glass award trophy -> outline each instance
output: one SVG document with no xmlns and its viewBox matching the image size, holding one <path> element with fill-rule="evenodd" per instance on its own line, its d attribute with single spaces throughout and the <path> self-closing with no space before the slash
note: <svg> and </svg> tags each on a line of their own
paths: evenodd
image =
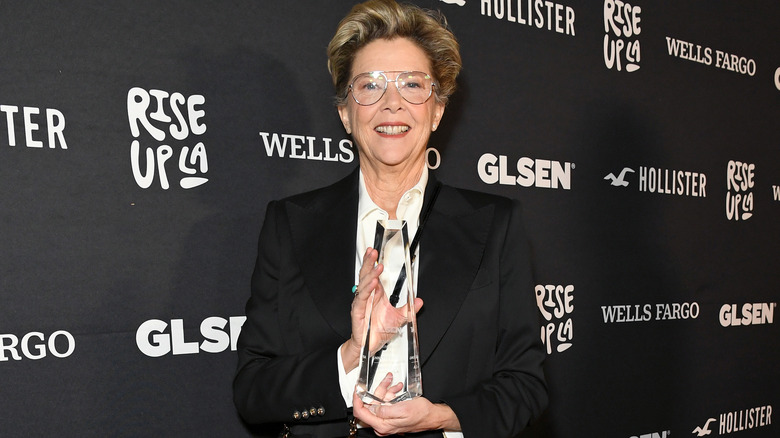
<svg viewBox="0 0 780 438">
<path fill-rule="evenodd" d="M 410 243 L 406 222 L 402 220 L 381 220 L 377 222 L 374 247 L 379 251 L 378 263 L 384 264 L 384 269 L 380 278 L 387 300 L 377 298 L 373 295 L 381 291 L 374 291 L 368 301 L 366 311 L 366 328 L 363 338 L 356 392 L 363 402 L 369 404 L 391 404 L 422 395 L 421 372 L 420 368 L 412 276 L 413 272 L 410 251 Z"/>
</svg>

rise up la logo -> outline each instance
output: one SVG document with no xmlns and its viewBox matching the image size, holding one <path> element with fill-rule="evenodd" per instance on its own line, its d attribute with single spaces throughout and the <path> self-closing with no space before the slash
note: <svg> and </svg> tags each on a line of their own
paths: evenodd
<svg viewBox="0 0 780 438">
<path fill-rule="evenodd" d="M 546 322 L 541 328 L 541 339 L 547 350 L 547 355 L 552 354 L 554 348 L 559 353 L 565 351 L 573 346 L 573 323 L 572 316 L 574 309 L 574 285 L 544 285 L 540 284 L 535 286 L 535 290 L 537 305 Z"/>
<path fill-rule="evenodd" d="M 746 220 L 752 217 L 754 208 L 753 194 L 752 190 L 755 184 L 755 164 L 748 163 L 732 160 L 727 164 L 727 190 L 725 203 L 727 219 L 735 221 Z"/>
<path fill-rule="evenodd" d="M 629 3 L 621 0 L 605 0 L 603 7 L 604 28 L 605 32 L 604 41 L 604 61 L 607 68 L 613 70 L 631 72 L 639 70 L 641 58 L 641 49 L 638 36 L 641 32 L 641 7 Z"/>
<path fill-rule="evenodd" d="M 153 89 L 148 91 L 139 87 L 129 89 L 127 97 L 127 110 L 130 129 L 134 139 L 131 144 L 130 156 L 133 176 L 139 187 L 147 189 L 158 179 L 161 188 L 166 190 L 170 187 L 168 175 L 178 169 L 181 174 L 179 185 L 185 189 L 191 189 L 207 182 L 208 162 L 204 143 L 199 141 L 193 145 L 195 138 L 205 133 L 207 128 L 202 120 L 205 113 L 200 107 L 206 102 L 204 96 L 196 94 L 186 97 L 180 93 Z M 142 160 L 141 141 L 146 145 Z"/>
</svg>

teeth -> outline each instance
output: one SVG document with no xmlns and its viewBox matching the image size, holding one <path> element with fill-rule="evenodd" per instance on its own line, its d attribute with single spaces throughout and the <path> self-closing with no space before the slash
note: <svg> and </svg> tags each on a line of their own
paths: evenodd
<svg viewBox="0 0 780 438">
<path fill-rule="evenodd" d="M 405 132 L 409 130 L 409 126 L 390 126 L 385 125 L 381 126 L 378 126 L 375 130 L 378 132 L 390 135 L 397 135 Z"/>
</svg>

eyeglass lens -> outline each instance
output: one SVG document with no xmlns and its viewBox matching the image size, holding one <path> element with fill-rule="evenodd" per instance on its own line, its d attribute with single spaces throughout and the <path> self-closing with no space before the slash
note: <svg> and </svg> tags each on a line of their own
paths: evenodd
<svg viewBox="0 0 780 438">
<path fill-rule="evenodd" d="M 395 80 L 391 80 L 386 77 L 389 73 L 381 72 L 371 72 L 358 75 L 354 80 L 351 86 L 353 96 L 357 103 L 364 105 L 371 105 L 377 102 L 384 94 L 387 88 L 388 82 L 395 82 L 397 88 L 402 97 L 409 102 L 413 104 L 419 104 L 423 103 L 430 97 L 432 90 L 432 80 L 430 76 L 422 72 L 403 72 L 398 75 Z M 390 78 L 394 75 L 389 74 Z"/>
</svg>

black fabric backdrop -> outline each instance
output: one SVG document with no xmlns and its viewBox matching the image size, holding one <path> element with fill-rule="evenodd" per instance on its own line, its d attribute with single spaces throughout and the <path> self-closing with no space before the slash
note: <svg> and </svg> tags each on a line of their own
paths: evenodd
<svg viewBox="0 0 780 438">
<path fill-rule="evenodd" d="M 324 48 L 351 1 L 230 1 L 1 2 L 0 12 L 0 436 L 252 436 L 233 410 L 230 387 L 236 360 L 231 345 L 239 331 L 265 205 L 270 200 L 333 182 L 356 166 L 356 154 L 332 106 Z M 444 12 L 461 43 L 465 69 L 441 127 L 431 139 L 430 165 L 449 184 L 506 195 L 523 201 L 535 259 L 541 319 L 549 357 L 550 409 L 523 437 L 655 437 L 715 435 L 778 436 L 771 414 L 780 393 L 779 335 L 774 316 L 780 285 L 776 262 L 780 247 L 780 136 L 778 132 L 780 93 L 780 5 L 775 1 L 664 1 L 650 2 L 498 0 L 436 1 L 415 2 Z"/>
</svg>

